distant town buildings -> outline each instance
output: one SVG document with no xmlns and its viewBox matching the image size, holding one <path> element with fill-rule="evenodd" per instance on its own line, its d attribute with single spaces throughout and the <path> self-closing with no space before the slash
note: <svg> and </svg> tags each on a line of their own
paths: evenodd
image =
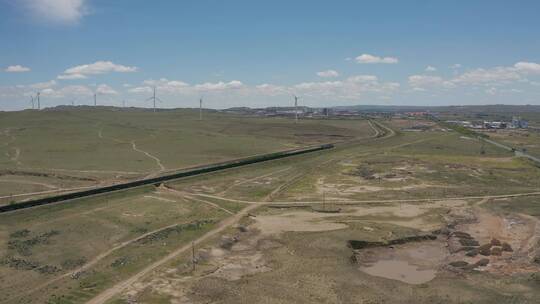
<svg viewBox="0 0 540 304">
<path fill-rule="evenodd" d="M 505 129 L 509 128 L 514 129 L 524 129 L 528 128 L 528 122 L 524 120 L 519 117 L 514 116 L 511 122 L 499 121 L 487 121 L 487 120 L 480 122 L 463 121 L 451 120 L 445 122 L 462 126 L 467 128 L 478 129 Z"/>
</svg>

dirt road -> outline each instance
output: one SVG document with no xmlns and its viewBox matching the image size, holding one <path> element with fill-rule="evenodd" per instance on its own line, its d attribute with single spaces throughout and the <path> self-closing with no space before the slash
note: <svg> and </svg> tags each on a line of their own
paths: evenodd
<svg viewBox="0 0 540 304">
<path fill-rule="evenodd" d="M 141 278 L 151 272 L 182 254 L 189 251 L 192 247 L 192 244 L 186 244 L 163 258 L 153 263 L 128 279 L 118 283 L 115 285 L 99 294 L 95 297 L 87 302 L 87 304 L 97 304 L 104 303 L 116 295 L 121 292 Z M 238 213 L 218 223 L 216 227 L 199 238 L 194 241 L 194 245 L 198 245 L 207 240 L 217 235 L 226 229 L 237 223 L 239 220 L 250 212 L 262 205 L 260 204 L 253 204 L 249 205 Z"/>
</svg>

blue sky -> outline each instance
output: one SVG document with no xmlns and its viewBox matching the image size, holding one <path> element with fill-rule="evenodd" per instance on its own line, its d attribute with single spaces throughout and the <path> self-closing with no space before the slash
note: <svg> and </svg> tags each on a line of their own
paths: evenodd
<svg viewBox="0 0 540 304">
<path fill-rule="evenodd" d="M 151 106 L 146 100 L 155 86 L 165 107 L 196 107 L 199 96 L 203 96 L 207 107 L 290 105 L 292 94 L 300 95 L 303 104 L 310 106 L 369 104 L 404 105 L 488 104 L 540 104 L 540 2 L 536 1 L 382 1 L 250 1 L 35 0 L 0 0 L 0 110 L 29 108 L 31 96 L 40 91 L 43 106 L 74 103 L 91 104 L 95 92 L 100 104 L 121 105 L 123 100 L 134 106 Z"/>
</svg>

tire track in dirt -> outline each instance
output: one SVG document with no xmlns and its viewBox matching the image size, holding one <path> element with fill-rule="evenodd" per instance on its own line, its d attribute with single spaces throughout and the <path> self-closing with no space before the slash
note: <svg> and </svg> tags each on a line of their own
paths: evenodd
<svg viewBox="0 0 540 304">
<path fill-rule="evenodd" d="M 183 197 L 186 197 L 190 199 L 204 203 L 212 207 L 223 211 L 231 215 L 235 214 L 229 210 L 218 205 L 214 203 L 197 198 L 194 197 L 194 195 L 184 192 L 165 186 L 161 188 L 164 189 L 169 192 L 175 195 Z"/>
<path fill-rule="evenodd" d="M 262 175 L 252 178 L 244 180 L 234 183 L 222 191 L 217 194 L 219 195 L 223 195 L 228 191 L 233 188 L 237 186 L 251 182 L 252 182 L 268 177 L 272 176 L 279 173 L 287 171 L 291 169 L 291 167 L 289 167 L 284 169 L 271 172 L 267 174 Z"/>
</svg>

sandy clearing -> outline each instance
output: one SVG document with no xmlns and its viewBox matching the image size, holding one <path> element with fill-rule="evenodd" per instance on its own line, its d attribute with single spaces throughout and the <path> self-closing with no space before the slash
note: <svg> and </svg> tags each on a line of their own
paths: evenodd
<svg viewBox="0 0 540 304">
<path fill-rule="evenodd" d="M 253 225 L 264 235 L 270 235 L 279 234 L 285 232 L 308 232 L 325 231 L 343 229 L 348 227 L 345 223 L 340 223 L 332 222 L 328 214 L 304 211 L 298 211 L 294 212 L 290 212 L 277 215 L 259 215 L 253 219 L 257 222 Z"/>
</svg>

